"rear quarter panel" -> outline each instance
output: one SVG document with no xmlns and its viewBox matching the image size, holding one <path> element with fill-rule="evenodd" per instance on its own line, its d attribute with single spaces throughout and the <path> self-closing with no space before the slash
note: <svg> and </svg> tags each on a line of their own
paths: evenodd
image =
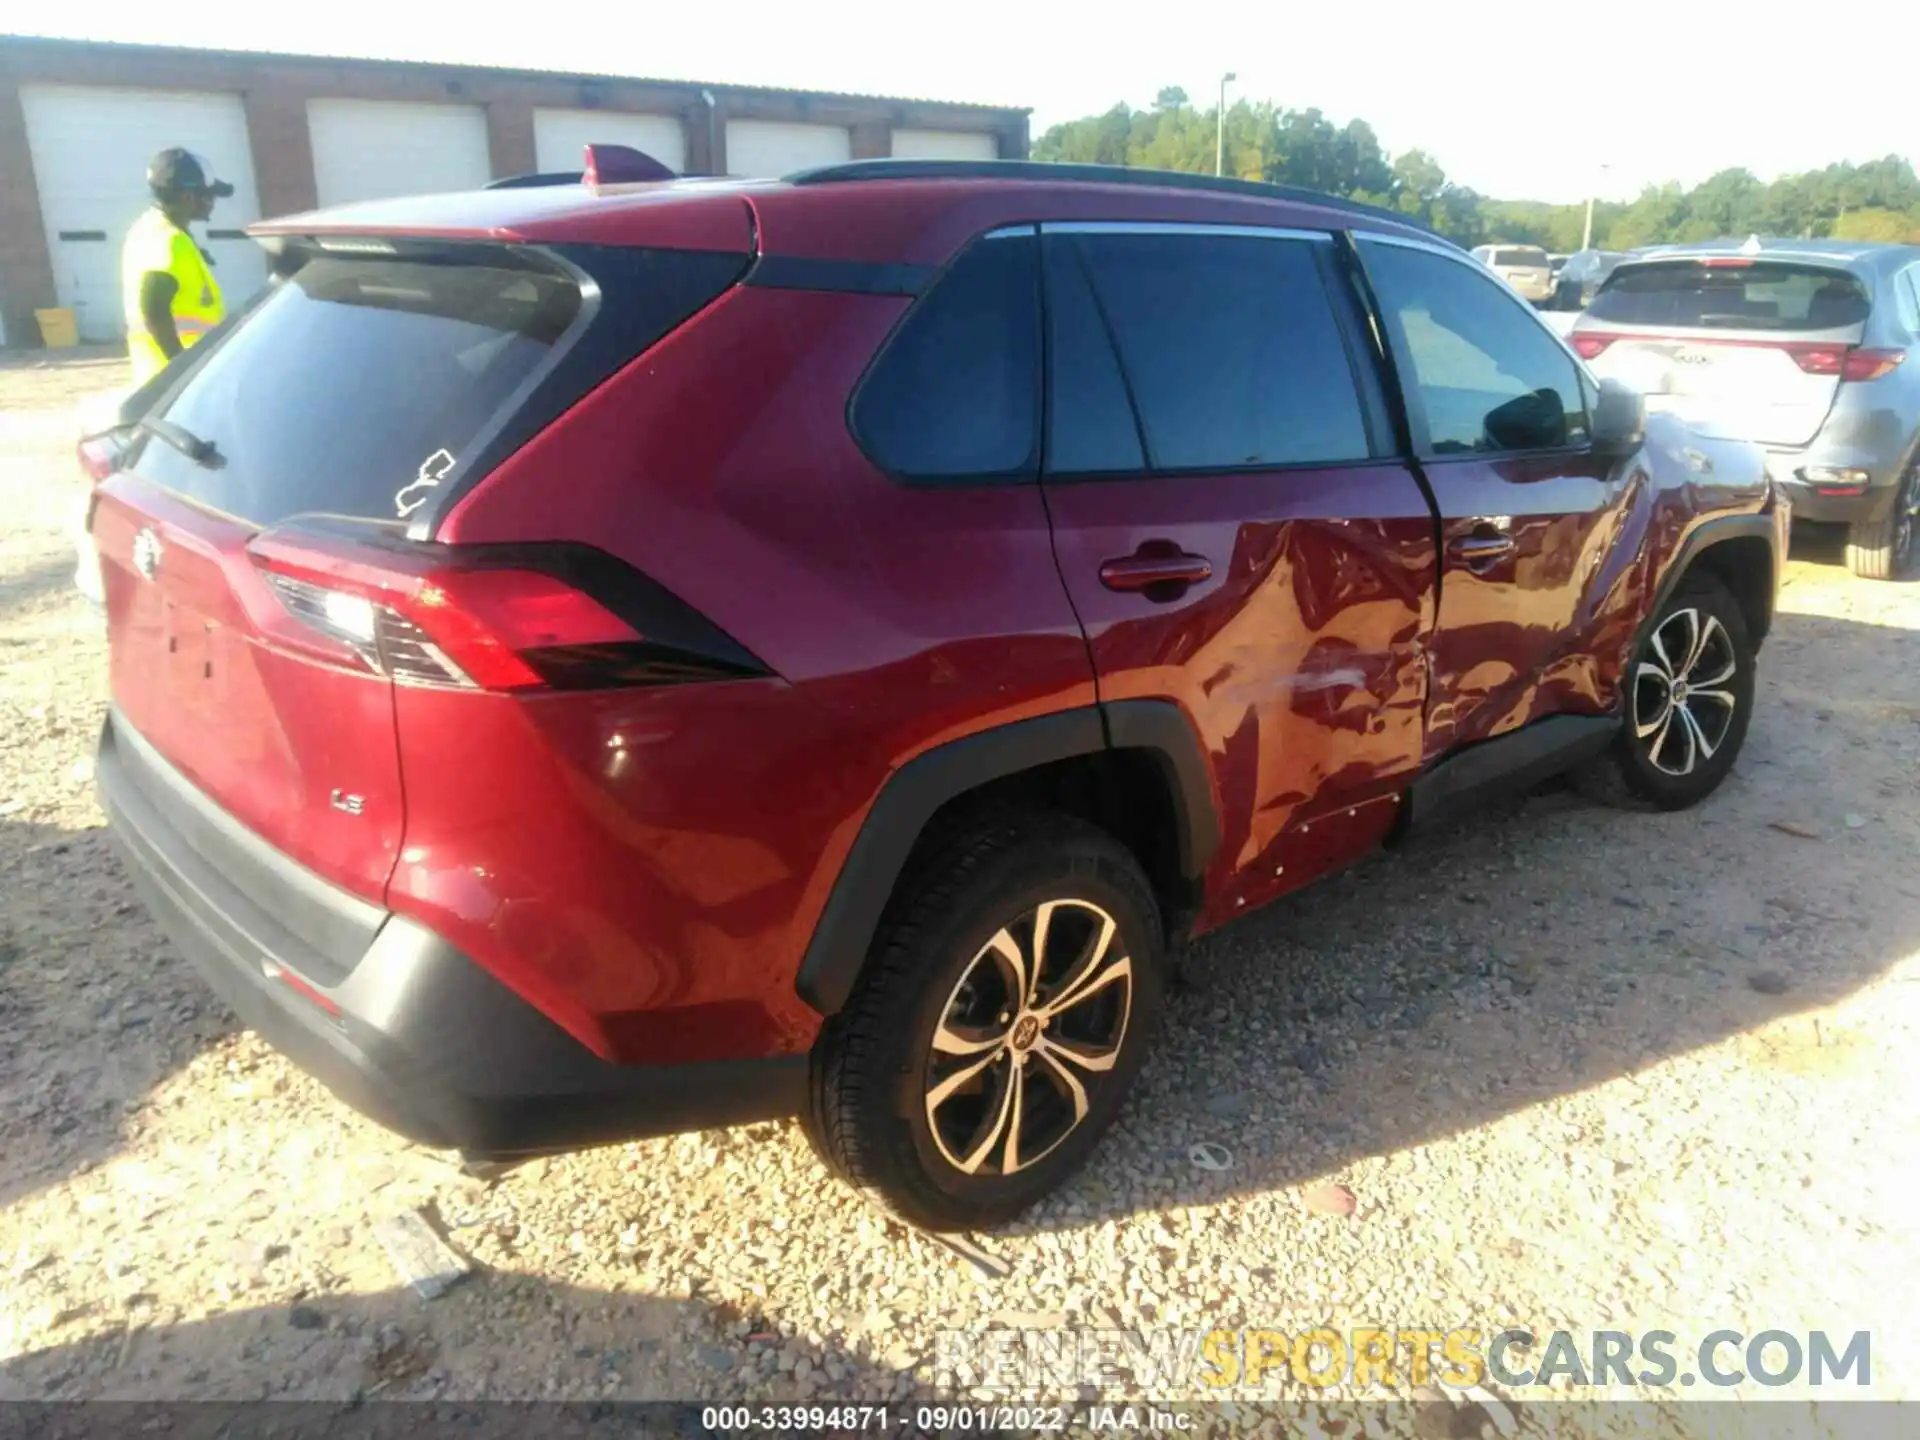
<svg viewBox="0 0 1920 1440">
<path fill-rule="evenodd" d="M 798 963 L 862 820 L 891 771 L 928 748 L 985 729 L 1095 701 L 1091 661 L 1060 577 L 1039 486 L 905 487 L 878 473 L 852 440 L 844 409 L 866 363 L 908 305 L 903 298 L 748 287 L 733 291 L 617 375 L 480 484 L 450 515 L 438 537 L 455 543 L 574 539 L 615 554 L 685 600 L 770 665 L 775 678 L 465 706 L 420 692 L 397 704 L 410 827 L 388 902 L 438 929 L 531 996 L 601 1054 L 632 1062 L 729 1058 L 806 1048 L 820 1020 L 793 993 Z"/>
</svg>

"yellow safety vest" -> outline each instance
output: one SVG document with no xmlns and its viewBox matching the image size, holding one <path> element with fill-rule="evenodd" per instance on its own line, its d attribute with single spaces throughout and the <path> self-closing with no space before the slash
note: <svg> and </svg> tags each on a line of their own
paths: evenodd
<svg viewBox="0 0 1920 1440">
<path fill-rule="evenodd" d="M 225 316 L 222 296 L 210 265 L 192 237 L 156 206 L 145 211 L 129 231 L 123 247 L 121 273 L 124 311 L 136 387 L 165 367 L 168 357 L 149 331 L 139 305 L 143 278 L 148 271 L 171 274 L 178 285 L 170 307 L 178 337 L 185 348 L 193 345 Z"/>
</svg>

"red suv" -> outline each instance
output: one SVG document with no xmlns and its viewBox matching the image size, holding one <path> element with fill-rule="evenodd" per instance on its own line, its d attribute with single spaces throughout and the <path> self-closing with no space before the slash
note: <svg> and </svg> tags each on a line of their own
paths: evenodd
<svg viewBox="0 0 1920 1440">
<path fill-rule="evenodd" d="M 244 1019 L 351 1102 L 416 1140 L 490 1160 L 796 1113 L 837 1170 L 922 1226 L 990 1224 L 1027 1206 L 1084 1160 L 1136 1076 L 1181 943 L 1337 867 L 1471 793 L 1568 770 L 1621 799 L 1671 809 L 1703 799 L 1727 774 L 1746 731 L 1786 519 L 1750 446 L 1699 439 L 1588 373 L 1527 306 L 1456 247 L 1376 210 L 1267 186 L 1081 167 L 868 161 L 772 181 L 529 186 L 369 205 L 258 225 L 277 283 L 139 395 L 125 466 L 99 486 L 91 528 L 103 560 L 113 695 L 97 766 L 106 806 L 153 913 Z"/>
</svg>

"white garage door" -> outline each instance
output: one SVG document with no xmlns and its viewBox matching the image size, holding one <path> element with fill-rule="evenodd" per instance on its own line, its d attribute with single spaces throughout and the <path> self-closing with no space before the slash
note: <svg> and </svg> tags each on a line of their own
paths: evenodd
<svg viewBox="0 0 1920 1440">
<path fill-rule="evenodd" d="M 492 178 L 484 112 L 477 106 L 446 105 L 318 99 L 309 102 L 309 122 L 318 199 L 322 206 L 409 195 L 481 188 Z"/>
<path fill-rule="evenodd" d="M 985 133 L 907 129 L 895 129 L 892 134 L 892 155 L 897 158 L 965 160 L 993 160 L 999 158 L 998 143 L 994 135 Z"/>
<path fill-rule="evenodd" d="M 734 120 L 726 124 L 727 173 L 742 177 L 778 177 L 811 167 L 843 163 L 851 159 L 851 136 L 846 128 L 808 123 Z"/>
<path fill-rule="evenodd" d="M 59 304 L 73 309 L 83 338 L 110 341 L 125 333 L 119 281 L 119 253 L 126 231 L 151 199 L 145 181 L 147 163 L 157 151 L 177 144 L 205 157 L 219 178 L 235 185 L 235 195 L 217 202 L 211 222 L 194 230 L 215 261 L 215 273 L 231 308 L 266 282 L 264 254 L 240 229 L 260 217 L 243 107 L 237 95 L 29 85 L 21 87 L 29 144 L 52 261 Z"/>
<path fill-rule="evenodd" d="M 582 169 L 584 147 L 589 143 L 621 144 L 648 154 L 678 174 L 686 172 L 686 141 L 683 127 L 678 117 L 600 111 L 535 109 L 536 166 L 542 172 L 568 172 Z"/>
</svg>

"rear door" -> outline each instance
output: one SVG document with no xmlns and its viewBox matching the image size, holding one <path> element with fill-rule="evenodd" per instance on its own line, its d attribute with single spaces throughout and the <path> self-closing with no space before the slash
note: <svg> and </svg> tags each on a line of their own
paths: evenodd
<svg viewBox="0 0 1920 1440">
<path fill-rule="evenodd" d="M 268 583 L 248 549 L 271 526 L 327 526 L 374 537 L 393 532 L 480 439 L 572 328 L 581 308 L 579 287 L 566 273 L 524 265 L 321 256 L 278 285 L 251 316 L 188 372 L 180 392 L 157 408 L 125 471 L 104 483 L 94 522 L 110 624 L 112 700 L 125 720 L 222 807 L 286 852 L 364 897 L 379 899 L 391 869 L 404 822 L 390 683 L 366 658 L 372 621 L 336 599 L 298 624 L 293 614 L 321 603 L 292 583 Z"/>
<path fill-rule="evenodd" d="M 1650 408 L 1678 411 L 1705 434 L 1781 447 L 1804 446 L 1818 434 L 1838 392 L 1845 350 L 1861 341 L 1871 304 L 1863 283 L 1843 268 L 1804 262 L 1717 256 L 1697 259 L 1649 261 L 1620 266 L 1601 288 L 1577 329 L 1573 343 L 1597 375 L 1617 377 L 1645 394 Z"/>
<path fill-rule="evenodd" d="M 1590 629 L 1597 601 L 1616 576 L 1609 561 L 1629 483 L 1591 451 L 1587 429 L 1588 389 L 1576 362 L 1529 308 L 1460 253 L 1416 241 L 1363 237 L 1359 242 L 1405 395 L 1415 448 L 1441 514 L 1441 567 L 1426 741 L 1428 759 L 1557 712 L 1598 713 L 1610 705 L 1610 686 L 1594 670 Z"/>
<path fill-rule="evenodd" d="M 1048 430 L 1043 483 L 1061 571 L 1088 638 L 1103 702 L 1169 698 L 1180 705 L 1209 753 L 1219 789 L 1223 844 L 1215 863 L 1213 920 L 1311 878 L 1377 839 L 1392 819 L 1393 792 L 1420 760 L 1424 636 L 1432 621 L 1433 517 L 1414 474 L 1394 452 L 1384 408 L 1330 234 L 1183 225 L 1043 224 L 1048 320 Z"/>
</svg>

